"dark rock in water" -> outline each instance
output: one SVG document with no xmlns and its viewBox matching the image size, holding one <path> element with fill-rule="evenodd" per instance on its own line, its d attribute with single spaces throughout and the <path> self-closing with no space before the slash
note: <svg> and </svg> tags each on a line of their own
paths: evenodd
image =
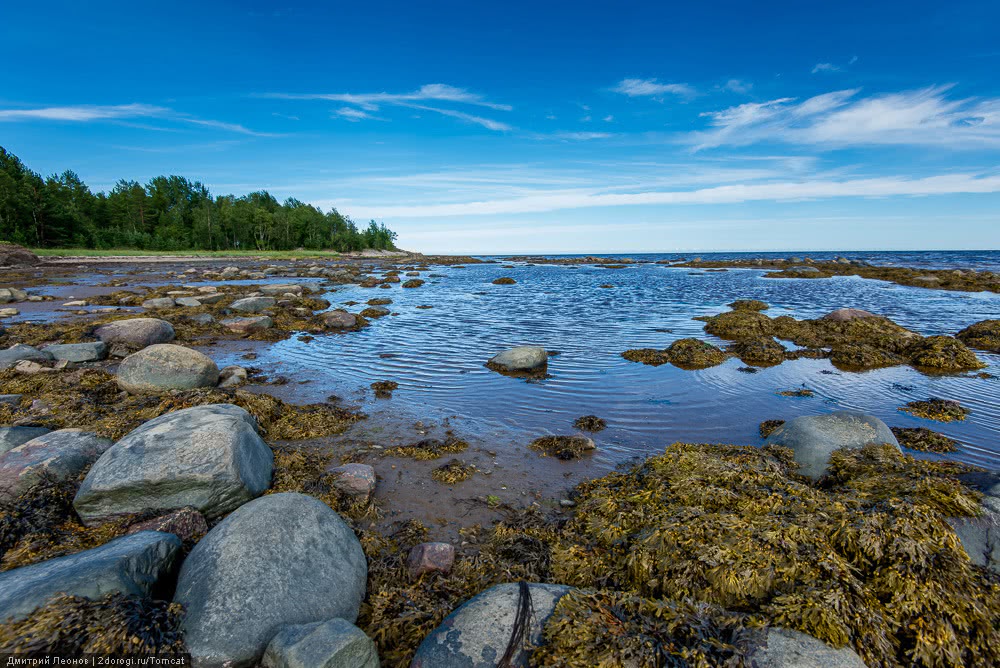
<svg viewBox="0 0 1000 668">
<path fill-rule="evenodd" d="M 19 496 L 37 483 L 44 477 L 57 480 L 73 479 L 112 445 L 112 441 L 78 429 L 64 429 L 46 433 L 13 448 L 0 456 L 0 495 Z"/>
<path fill-rule="evenodd" d="M 219 371 L 214 361 L 202 353 L 186 347 L 170 344 L 156 344 L 145 348 L 125 358 L 118 368 L 117 381 L 120 387 L 132 394 L 161 393 L 171 390 L 185 390 L 203 387 L 213 387 L 218 383 Z"/>
<path fill-rule="evenodd" d="M 97 598 L 112 592 L 121 592 L 129 595 L 148 596 L 157 582 L 171 572 L 182 543 L 172 534 L 147 531 L 119 538 L 97 548 L 0 573 L 0 620 L 24 617 L 59 592 L 89 598 Z"/>
<path fill-rule="evenodd" d="M 851 308 L 842 308 L 833 311 L 825 315 L 821 319 L 823 320 L 837 322 L 845 322 L 858 319 L 878 317 L 876 315 L 864 310 Z"/>
<path fill-rule="evenodd" d="M 122 514 L 193 507 L 210 518 L 225 514 L 263 493 L 270 485 L 274 455 L 258 434 L 255 419 L 242 408 L 228 403 L 193 407 L 166 414 L 147 422 L 128 434 L 101 456 L 88 473 L 74 499 L 74 508 L 85 523 L 91 524 Z"/>
<path fill-rule="evenodd" d="M 91 362 L 101 360 L 107 358 L 107 345 L 103 342 L 93 342 L 70 344 L 58 344 L 46 346 L 43 350 L 51 355 L 56 360 L 65 360 L 71 362 Z"/>
<path fill-rule="evenodd" d="M 504 351 L 494 356 L 487 363 L 490 368 L 502 372 L 532 372 L 544 370 L 547 365 L 548 355 L 544 348 L 536 346 L 519 346 Z"/>
<path fill-rule="evenodd" d="M 751 652 L 752 664 L 758 668 L 865 668 L 865 664 L 850 646 L 836 649 L 813 637 L 797 631 L 773 627 L 766 630 L 763 641 Z"/>
<path fill-rule="evenodd" d="M 335 511 L 317 499 L 296 492 L 263 496 L 237 509 L 200 540 L 182 565 L 174 600 L 187 608 L 184 624 L 185 641 L 196 665 L 207 667 L 228 666 L 239 668 L 257 663 L 272 639 L 283 627 L 340 618 L 355 621 L 366 589 L 367 559 L 356 536 Z"/>
<path fill-rule="evenodd" d="M 50 433 L 50 429 L 42 427 L 20 426 L 12 426 L 10 427 L 0 427 L 0 455 L 4 454 L 10 450 L 40 436 Z"/>
<path fill-rule="evenodd" d="M 513 640 L 518 647 L 509 664 L 513 668 L 528 668 L 530 653 L 524 646 L 543 644 L 542 632 L 560 599 L 571 591 L 571 587 L 549 584 L 502 584 L 490 588 L 465 603 L 451 614 L 420 645 L 409 668 L 495 668 L 511 642 L 519 610 L 527 601 L 522 600 L 522 589 L 530 598 L 531 615 L 523 638 Z"/>
<path fill-rule="evenodd" d="M 103 325 L 95 330 L 94 335 L 108 345 L 117 344 L 124 344 L 134 349 L 144 348 L 151 345 L 173 342 L 175 334 L 172 325 L 166 321 L 154 318 L 135 318 L 116 321 Z"/>
<path fill-rule="evenodd" d="M 26 360 L 36 362 L 45 362 L 54 360 L 52 354 L 24 344 L 17 344 L 5 350 L 0 351 L 0 370 L 10 368 L 16 365 L 19 361 Z"/>
<path fill-rule="evenodd" d="M 326 621 L 285 627 L 275 635 L 268 645 L 261 664 L 266 668 L 379 668 L 379 661 L 375 645 L 361 630 L 343 619 L 333 619 Z"/>
<path fill-rule="evenodd" d="M 381 318 L 390 315 L 391 311 L 383 306 L 372 306 L 361 311 L 361 315 L 366 318 Z"/>
<path fill-rule="evenodd" d="M 340 330 L 355 330 L 365 325 L 364 320 L 358 316 L 343 310 L 333 310 L 321 314 L 320 318 L 325 329 Z"/>
<path fill-rule="evenodd" d="M 817 480 L 824 474 L 831 454 L 836 450 L 842 448 L 858 449 L 866 445 L 886 443 L 899 448 L 897 440 L 885 423 L 875 417 L 856 411 L 843 410 L 823 415 L 805 416 L 793 419 L 776 428 L 767 439 L 766 444 L 792 448 L 796 462 L 800 465 L 799 473 Z"/>
</svg>

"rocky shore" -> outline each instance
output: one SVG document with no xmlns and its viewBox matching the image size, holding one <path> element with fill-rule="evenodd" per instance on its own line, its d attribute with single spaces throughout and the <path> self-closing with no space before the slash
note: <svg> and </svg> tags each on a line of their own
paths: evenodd
<svg viewBox="0 0 1000 668">
<path fill-rule="evenodd" d="M 414 518 L 399 521 L 389 490 L 403 467 L 423 471 L 433 485 L 470 485 L 479 475 L 468 441 L 447 429 L 389 446 L 316 448 L 312 441 L 341 435 L 373 419 L 336 398 L 304 406 L 273 395 L 287 384 L 250 366 L 218 367 L 212 350 L 236 341 L 268 345 L 291 337 L 356 336 L 374 319 L 393 316 L 392 290 L 419 290 L 436 266 L 473 263 L 409 256 L 285 262 L 141 267 L 63 302 L 45 294 L 69 269 L 30 265 L 4 270 L 5 294 L 10 308 L 66 309 L 64 319 L 8 324 L 0 338 L 0 651 L 30 654 L 134 651 L 190 654 L 196 666 L 467 668 L 645 666 L 994 666 L 1000 644 L 1000 474 L 959 463 L 911 456 L 905 449 L 947 451 L 947 438 L 930 430 L 900 430 L 860 411 L 836 411 L 761 424 L 762 445 L 665 443 L 657 454 L 539 501 L 514 504 L 488 494 L 470 507 L 436 507 L 459 527 L 448 541 Z M 922 337 L 877 314 L 846 308 L 812 320 L 767 316 L 765 302 L 737 299 L 729 311 L 705 319 L 705 333 L 728 342 L 723 348 L 696 338 L 679 339 L 667 349 L 633 349 L 622 354 L 630 361 L 700 370 L 737 356 L 750 367 L 766 368 L 802 356 L 825 358 L 847 371 L 906 364 L 925 374 L 979 373 L 983 365 L 975 351 L 996 352 L 1000 321 L 977 322 L 951 336 Z M 585 415 L 576 420 L 576 434 L 541 436 L 516 454 L 538 466 L 584 466 L 610 416 Z M 486 368 L 524 383 L 548 376 L 554 351 L 525 344 L 483 357 Z M 333 308 L 324 296 L 347 284 L 373 292 L 361 313 Z M 932 400 L 903 408 L 934 419 L 965 419 L 960 404 Z M 389 400 L 398 383 L 387 379 L 372 384 L 377 397 Z M 798 345 L 789 353 L 775 338 Z M 496 289 L 519 288 L 511 278 Z"/>
</svg>

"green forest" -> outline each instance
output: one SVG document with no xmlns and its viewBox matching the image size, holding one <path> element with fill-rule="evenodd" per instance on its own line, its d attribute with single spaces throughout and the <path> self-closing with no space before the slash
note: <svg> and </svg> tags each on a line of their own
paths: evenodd
<svg viewBox="0 0 1000 668">
<path fill-rule="evenodd" d="M 393 249 L 396 233 L 373 220 L 362 228 L 333 209 L 327 212 L 292 198 L 279 202 L 263 189 L 243 196 L 227 195 L 213 196 L 204 184 L 179 176 L 158 176 L 144 185 L 136 181 L 120 180 L 109 193 L 94 192 L 71 170 L 45 178 L 31 170 L 17 157 L 0 146 L 0 240 L 37 248 L 71 248 L 159 250 L 289 250 L 296 249 L 350 251 L 367 249 Z"/>
</svg>

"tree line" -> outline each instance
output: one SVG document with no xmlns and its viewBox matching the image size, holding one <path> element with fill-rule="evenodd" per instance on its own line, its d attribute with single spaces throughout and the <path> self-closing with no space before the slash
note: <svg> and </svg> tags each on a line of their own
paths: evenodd
<svg viewBox="0 0 1000 668">
<path fill-rule="evenodd" d="M 373 219 L 363 228 L 333 209 L 328 212 L 290 197 L 281 203 L 263 189 L 240 197 L 232 195 L 213 196 L 202 183 L 178 176 L 158 176 L 144 185 L 136 181 L 120 180 L 109 193 L 94 192 L 71 170 L 44 178 L 27 168 L 18 157 L 0 146 L 0 240 L 33 247 L 72 247 L 102 249 L 177 250 L 253 250 L 330 249 L 342 252 L 367 249 L 393 249 L 397 234 Z"/>
</svg>

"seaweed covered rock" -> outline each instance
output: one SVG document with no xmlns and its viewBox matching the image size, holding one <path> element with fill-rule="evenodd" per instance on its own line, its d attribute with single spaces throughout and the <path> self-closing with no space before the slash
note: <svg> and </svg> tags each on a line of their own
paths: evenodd
<svg viewBox="0 0 1000 668">
<path fill-rule="evenodd" d="M 953 337 L 940 335 L 925 338 L 911 346 L 909 353 L 911 363 L 916 367 L 936 372 L 947 373 L 981 369 L 986 366 L 977 357 L 963 342 Z"/>
<path fill-rule="evenodd" d="M 537 346 L 518 346 L 499 353 L 488 360 L 487 367 L 500 373 L 517 374 L 529 374 L 544 373 L 547 367 L 548 355 L 545 348 Z"/>
<path fill-rule="evenodd" d="M 706 332 L 723 339 L 732 340 L 767 337 L 774 335 L 773 321 L 767 316 L 757 311 L 745 309 L 741 309 L 722 313 L 707 319 L 704 328 Z"/>
<path fill-rule="evenodd" d="M 175 333 L 171 324 L 164 320 L 153 318 L 133 318 L 131 319 L 119 320 L 100 326 L 94 331 L 94 335 L 100 340 L 108 345 L 121 344 L 133 349 L 140 349 L 152 345 L 169 343 L 174 340 Z"/>
<path fill-rule="evenodd" d="M 535 439 L 528 447 L 549 456 L 564 460 L 570 460 L 580 458 L 584 453 L 597 449 L 593 439 L 583 436 L 561 436 L 546 436 Z"/>
<path fill-rule="evenodd" d="M 926 428 L 908 428 L 892 427 L 891 430 L 902 447 L 925 452 L 949 453 L 957 451 L 956 441 L 944 435 Z"/>
<path fill-rule="evenodd" d="M 665 350 L 661 350 L 648 348 L 634 349 L 627 350 L 621 354 L 623 358 L 631 362 L 635 362 L 645 364 L 651 366 L 659 366 L 669 362 L 669 358 Z"/>
<path fill-rule="evenodd" d="M 761 311 L 768 310 L 769 306 L 767 303 L 760 300 L 750 299 L 741 299 L 733 302 L 728 305 L 732 310 L 740 310 Z"/>
<path fill-rule="evenodd" d="M 211 519 L 229 512 L 263 493 L 270 485 L 274 455 L 258 434 L 256 420 L 242 408 L 228 403 L 188 408 L 163 415 L 147 422 L 127 435 L 101 456 L 89 471 L 74 500 L 74 508 L 85 523 L 92 524 L 119 515 L 192 506 Z"/>
<path fill-rule="evenodd" d="M 823 415 L 803 416 L 789 421 L 776 428 L 767 438 L 766 444 L 786 447 L 792 450 L 795 461 L 800 465 L 799 473 L 817 480 L 825 474 L 832 452 L 844 448 L 858 449 L 869 444 L 889 444 L 899 448 L 898 442 L 889 428 L 878 418 L 856 411 L 844 410 Z"/>
<path fill-rule="evenodd" d="M 687 370 L 701 369 L 716 366 L 724 362 L 728 357 L 725 352 L 710 344 L 695 338 L 684 338 L 673 342 L 664 352 L 670 363 L 679 368 Z"/>
<path fill-rule="evenodd" d="M 917 400 L 909 402 L 898 410 L 905 412 L 920 418 L 943 422 L 964 421 L 971 411 L 961 405 L 958 401 L 932 397 L 926 400 Z"/>
<path fill-rule="evenodd" d="M 350 527 L 328 506 L 314 498 L 299 493 L 279 493 L 261 497 L 237 509 L 216 526 L 194 548 L 182 565 L 174 600 L 187 608 L 183 626 L 186 643 L 196 665 L 246 667 L 259 661 L 271 639 L 285 626 L 341 618 L 354 623 L 366 588 L 367 566 L 364 552 Z"/>
<path fill-rule="evenodd" d="M 727 349 L 738 357 L 741 361 L 749 365 L 761 367 L 776 366 L 785 360 L 785 348 L 771 337 L 759 337 L 738 340 Z"/>
<path fill-rule="evenodd" d="M 983 320 L 967 327 L 957 333 L 955 337 L 970 347 L 991 352 L 1000 353 L 1000 320 Z"/>
<path fill-rule="evenodd" d="M 502 277 L 495 279 L 491 282 L 495 285 L 512 285 L 517 283 L 517 281 L 510 277 Z"/>
<path fill-rule="evenodd" d="M 112 592 L 141 596 L 148 596 L 158 581 L 172 570 L 182 542 L 172 534 L 148 531 L 120 538 L 93 549 L 0 573 L 0 620 L 24 617 L 58 593 L 62 593 L 89 598 L 97 598 Z"/>
<path fill-rule="evenodd" d="M 0 494 L 16 498 L 44 478 L 55 480 L 66 480 L 74 478 L 112 446 L 112 441 L 78 429 L 64 429 L 46 433 L 13 448 L 0 456 Z"/>
<path fill-rule="evenodd" d="M 133 394 L 162 393 L 172 390 L 186 390 L 204 387 L 214 387 L 219 381 L 219 369 L 213 360 L 204 354 L 186 347 L 170 344 L 157 344 L 147 347 L 125 358 L 120 365 L 117 372 L 117 382 L 121 388 Z"/>
<path fill-rule="evenodd" d="M 13 367 L 22 361 L 45 362 L 51 361 L 54 359 L 51 353 L 23 344 L 16 344 L 5 350 L 0 350 L 0 370 Z"/>
<path fill-rule="evenodd" d="M 836 322 L 845 322 L 859 319 L 879 317 L 868 311 L 852 308 L 842 308 L 833 311 L 823 316 L 821 320 Z"/>
<path fill-rule="evenodd" d="M 899 365 L 906 363 L 905 358 L 897 354 L 862 343 L 845 343 L 832 346 L 830 357 L 831 362 L 837 369 L 852 371 L 881 368 Z"/>
<path fill-rule="evenodd" d="M 598 432 L 603 430 L 606 428 L 607 424 L 605 420 L 595 415 L 589 415 L 585 416 L 581 416 L 574 421 L 574 426 L 578 429 L 591 432 Z"/>
<path fill-rule="evenodd" d="M 510 668 L 526 668 L 530 665 L 531 647 L 542 644 L 542 632 L 559 601 L 570 591 L 570 587 L 548 584 L 498 584 L 469 600 L 451 614 L 421 644 L 411 664 L 411 668 L 495 668 L 505 658 Z"/>
<path fill-rule="evenodd" d="M 260 663 L 266 668 L 379 668 L 379 660 L 375 645 L 362 631 L 349 622 L 336 618 L 328 621 L 288 626 L 279 631 L 269 643 Z"/>
</svg>

